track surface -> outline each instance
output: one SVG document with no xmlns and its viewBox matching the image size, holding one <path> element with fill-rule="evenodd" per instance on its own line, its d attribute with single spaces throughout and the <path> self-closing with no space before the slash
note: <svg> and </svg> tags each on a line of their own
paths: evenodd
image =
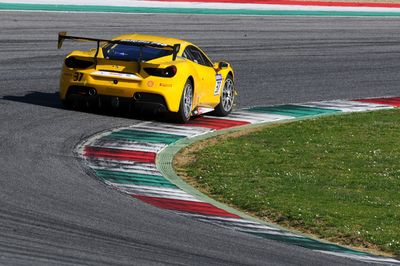
<svg viewBox="0 0 400 266">
<path fill-rule="evenodd" d="M 398 94 L 400 63 L 400 19 L 260 17 L 240 17 L 173 15 L 73 14 L 0 12 L 0 139 L 0 264 L 147 264 L 271 264 L 294 265 L 327 264 L 356 265 L 355 261 L 321 254 L 307 250 L 257 238 L 201 223 L 152 207 L 112 190 L 88 175 L 73 155 L 74 146 L 82 139 L 99 131 L 113 127 L 130 125 L 139 121 L 133 119 L 63 110 L 57 100 L 58 75 L 63 56 L 77 45 L 66 45 L 63 51 L 56 50 L 56 33 L 65 29 L 73 34 L 107 38 L 129 32 L 139 32 L 177 36 L 197 43 L 214 59 L 225 59 L 231 62 L 237 73 L 237 83 L 240 93 L 239 107 L 261 104 L 272 104 L 343 98 L 356 98 Z"/>
</svg>

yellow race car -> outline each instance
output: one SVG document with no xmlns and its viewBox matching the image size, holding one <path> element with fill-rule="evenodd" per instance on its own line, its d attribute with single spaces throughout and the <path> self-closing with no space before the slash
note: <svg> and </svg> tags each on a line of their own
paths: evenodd
<svg viewBox="0 0 400 266">
<path fill-rule="evenodd" d="M 118 107 L 124 102 L 137 109 L 155 112 L 170 112 L 178 122 L 186 122 L 193 116 L 212 111 L 215 115 L 224 116 L 229 114 L 233 107 L 236 93 L 234 86 L 234 73 L 229 63 L 225 62 L 217 62 L 213 63 L 203 51 L 192 43 L 182 40 L 171 38 L 156 36 L 136 34 L 123 35 L 111 40 L 71 36 L 67 35 L 66 32 L 60 32 L 58 38 L 58 49 L 62 46 L 64 39 L 95 42 L 97 47 L 88 51 L 75 50 L 65 57 L 60 80 L 60 99 L 66 106 L 71 107 L 81 104 L 101 106 L 108 105 Z"/>
</svg>

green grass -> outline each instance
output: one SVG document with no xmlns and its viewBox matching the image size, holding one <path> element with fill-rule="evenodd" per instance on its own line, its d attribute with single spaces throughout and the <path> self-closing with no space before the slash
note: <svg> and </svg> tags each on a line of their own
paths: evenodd
<svg viewBox="0 0 400 266">
<path fill-rule="evenodd" d="M 259 217 L 334 241 L 344 244 L 372 248 L 400 256 L 400 110 L 386 110 L 372 112 L 333 116 L 267 127 L 259 131 L 236 138 L 219 138 L 216 144 L 194 151 L 195 159 L 185 166 L 185 172 L 197 180 L 199 186 L 220 201 L 234 205 Z"/>
</svg>

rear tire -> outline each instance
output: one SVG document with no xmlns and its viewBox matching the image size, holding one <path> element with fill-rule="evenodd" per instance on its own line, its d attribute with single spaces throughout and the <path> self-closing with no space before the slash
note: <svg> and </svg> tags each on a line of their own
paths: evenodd
<svg viewBox="0 0 400 266">
<path fill-rule="evenodd" d="M 227 116 L 232 111 L 235 98 L 234 83 L 232 76 L 229 74 L 226 78 L 222 92 L 220 98 L 220 102 L 212 113 L 218 116 Z"/>
<path fill-rule="evenodd" d="M 68 110 L 72 109 L 72 104 L 69 100 L 65 99 L 60 101 L 62 102 L 61 103 L 64 109 L 68 109 Z"/>
<path fill-rule="evenodd" d="M 74 110 L 78 109 L 81 105 L 80 103 L 80 99 L 75 95 L 67 94 L 65 97 L 65 99 L 61 100 L 62 104 L 65 109 Z"/>
<path fill-rule="evenodd" d="M 181 123 L 185 123 L 190 119 L 191 115 L 193 99 L 193 86 L 192 82 L 189 78 L 185 83 L 180 103 L 179 110 L 177 113 L 173 113 L 174 119 L 176 122 Z"/>
</svg>

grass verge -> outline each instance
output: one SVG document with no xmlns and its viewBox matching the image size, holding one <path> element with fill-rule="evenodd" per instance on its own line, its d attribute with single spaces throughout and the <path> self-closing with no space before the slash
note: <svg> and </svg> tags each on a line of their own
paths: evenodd
<svg viewBox="0 0 400 266">
<path fill-rule="evenodd" d="M 178 173 L 189 178 L 201 190 L 218 200 L 253 214 L 262 219 L 273 222 L 338 243 L 387 252 L 400 257 L 400 110 L 387 110 L 364 113 L 348 114 L 294 122 L 275 126 L 267 126 L 257 131 L 236 133 L 207 140 L 187 148 L 176 157 L 175 164 Z"/>
</svg>

